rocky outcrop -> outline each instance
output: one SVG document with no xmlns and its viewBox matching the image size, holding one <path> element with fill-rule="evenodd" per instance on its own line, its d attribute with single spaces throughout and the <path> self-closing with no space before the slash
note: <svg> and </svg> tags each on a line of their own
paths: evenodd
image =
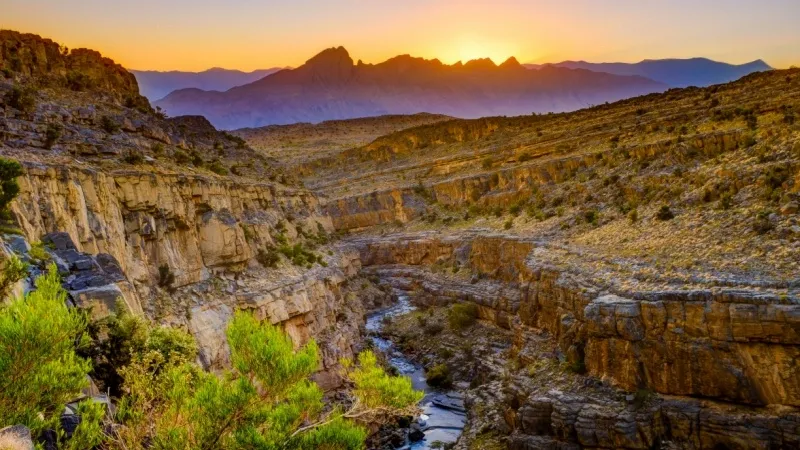
<svg viewBox="0 0 800 450">
<path fill-rule="evenodd" d="M 0 68 L 22 76 L 36 78 L 47 84 L 66 87 L 76 90 L 91 90 L 102 91 L 118 101 L 126 100 L 131 104 L 137 104 L 145 108 L 150 108 L 147 100 L 140 96 L 137 82 L 134 76 L 119 64 L 95 51 L 87 49 L 76 49 L 71 51 L 55 42 L 33 34 L 26 34 L 8 30 L 0 30 Z"/>
<path fill-rule="evenodd" d="M 326 229 L 331 229 L 330 221 L 317 212 L 317 199 L 308 192 L 270 184 L 248 184 L 197 175 L 160 174 L 129 171 L 107 173 L 91 169 L 57 167 L 30 163 L 26 168 L 26 175 L 19 179 L 22 192 L 12 208 L 27 236 L 35 241 L 48 232 L 63 231 L 69 234 L 79 251 L 91 253 L 107 253 L 113 256 L 130 279 L 143 285 L 154 281 L 159 266 L 166 265 L 174 273 L 176 287 L 207 279 L 214 268 L 244 267 L 260 246 L 271 242 L 277 223 L 283 222 L 289 237 L 296 236 L 296 225 L 305 225 L 307 229 L 316 230 L 319 224 Z M 295 224 L 286 220 L 286 214 L 293 214 Z"/>
</svg>

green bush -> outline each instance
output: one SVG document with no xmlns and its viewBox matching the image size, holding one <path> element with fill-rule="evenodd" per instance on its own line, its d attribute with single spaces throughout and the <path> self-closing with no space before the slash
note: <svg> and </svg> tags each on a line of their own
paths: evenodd
<svg viewBox="0 0 800 450">
<path fill-rule="evenodd" d="M 208 169 L 215 173 L 219 175 L 227 175 L 228 173 L 228 168 L 223 165 L 221 161 L 218 160 L 214 160 L 208 167 Z"/>
<path fill-rule="evenodd" d="M 13 285 L 24 278 L 27 274 L 29 268 L 27 264 L 15 255 L 12 254 L 9 258 L 4 261 L 2 271 L 0 271 L 0 295 L 4 298 L 8 295 Z"/>
<path fill-rule="evenodd" d="M 656 214 L 656 218 L 661 221 L 665 221 L 670 220 L 674 218 L 674 214 L 673 213 L 668 205 L 662 205 L 661 207 Z"/>
<path fill-rule="evenodd" d="M 448 366 L 444 364 L 438 364 L 426 371 L 426 380 L 427 384 L 434 387 L 446 388 L 452 386 L 452 378 Z"/>
<path fill-rule="evenodd" d="M 175 150 L 173 154 L 173 158 L 176 163 L 181 165 L 185 165 L 191 161 L 191 159 L 188 154 L 181 150 Z"/>
<path fill-rule="evenodd" d="M 47 127 L 45 134 L 45 140 L 44 144 L 45 148 L 50 149 L 57 141 L 61 136 L 63 131 L 63 127 L 57 123 L 50 123 Z"/>
<path fill-rule="evenodd" d="M 159 266 L 158 270 L 159 274 L 158 282 L 158 286 L 167 289 L 171 289 L 173 285 L 175 280 L 175 276 L 172 272 L 170 268 L 167 264 L 164 264 Z"/>
<path fill-rule="evenodd" d="M 75 70 L 68 72 L 66 77 L 67 81 L 67 87 L 75 91 L 84 91 L 92 88 L 93 84 L 92 79 L 86 74 Z"/>
<path fill-rule="evenodd" d="M 58 429 L 60 414 L 67 402 L 76 398 L 87 385 L 87 375 L 90 370 L 90 362 L 75 355 L 76 347 L 86 341 L 87 320 L 84 314 L 67 306 L 66 293 L 62 287 L 55 265 L 51 265 L 46 273 L 37 280 L 36 289 L 24 298 L 17 298 L 0 307 L 0 424 L 22 424 L 30 428 L 36 437 L 45 429 Z"/>
<path fill-rule="evenodd" d="M 273 246 L 269 246 L 264 249 L 259 249 L 256 256 L 256 260 L 263 266 L 266 268 L 276 268 L 280 260 L 280 257 L 276 250 Z"/>
<path fill-rule="evenodd" d="M 324 448 L 348 450 L 362 449 L 367 433 L 361 424 L 379 424 L 391 422 L 398 416 L 413 415 L 422 393 L 413 390 L 409 378 L 388 376 L 378 365 L 374 354 L 367 352 L 360 354 L 357 365 L 348 360 L 342 361 L 346 376 L 353 385 L 349 409 L 323 409 L 321 389 L 307 378 L 318 368 L 318 348 L 313 340 L 296 351 L 292 341 L 281 329 L 266 322 L 259 322 L 250 313 L 238 312 L 228 326 L 227 336 L 231 354 L 231 368 L 217 375 L 203 372 L 190 363 L 172 365 L 154 371 L 151 364 L 154 359 L 150 354 L 139 355 L 123 371 L 127 394 L 119 403 L 117 417 L 121 423 L 115 433 L 121 448 L 140 448 L 146 443 L 153 448 L 284 448 L 303 449 Z"/>
<path fill-rule="evenodd" d="M 139 165 L 144 163 L 145 161 L 143 154 L 137 150 L 128 150 L 123 154 L 122 161 L 128 164 L 135 165 Z"/>
<path fill-rule="evenodd" d="M 448 322 L 451 328 L 455 330 L 463 330 L 475 324 L 478 316 L 478 307 L 473 303 L 466 302 L 464 303 L 458 303 L 451 306 L 448 312 Z"/>
<path fill-rule="evenodd" d="M 19 162 L 3 158 L 0 158 L 0 212 L 7 213 L 9 204 L 18 194 L 20 190 L 16 178 L 23 174 L 22 167 Z"/>
<path fill-rule="evenodd" d="M 100 120 L 100 127 L 106 132 L 110 134 L 116 133 L 120 130 L 120 126 L 115 119 L 107 115 L 103 115 Z"/>
<path fill-rule="evenodd" d="M 24 113 L 30 113 L 34 111 L 36 106 L 36 91 L 30 87 L 21 87 L 15 86 L 5 94 L 5 102 L 12 107 Z"/>
</svg>

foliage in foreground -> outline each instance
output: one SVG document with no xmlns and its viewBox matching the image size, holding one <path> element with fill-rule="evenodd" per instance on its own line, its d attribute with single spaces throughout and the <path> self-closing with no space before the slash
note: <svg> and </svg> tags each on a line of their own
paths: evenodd
<svg viewBox="0 0 800 450">
<path fill-rule="evenodd" d="M 278 328 L 258 321 L 249 313 L 236 313 L 227 331 L 231 354 L 232 369 L 217 376 L 203 371 L 193 364 L 174 364 L 165 366 L 157 351 L 138 356 L 122 372 L 127 393 L 120 403 L 117 418 L 122 425 L 114 438 L 121 448 L 141 448 L 146 441 L 154 449 L 188 449 L 237 448 L 362 449 L 367 432 L 360 424 L 379 423 L 400 414 L 412 414 L 422 394 L 414 391 L 408 378 L 388 376 L 377 364 L 375 356 L 368 352 L 361 355 L 357 367 L 345 361 L 346 375 L 354 384 L 351 406 L 346 410 L 336 409 L 325 411 L 320 388 L 307 379 L 318 367 L 318 349 L 313 341 L 295 352 L 289 337 Z"/>
<path fill-rule="evenodd" d="M 76 348 L 86 342 L 87 318 L 81 311 L 69 308 L 66 304 L 66 294 L 61 286 L 55 265 L 50 265 L 48 272 L 37 280 L 37 289 L 23 298 L 12 299 L 6 306 L 0 307 L 0 428 L 5 425 L 24 424 L 36 434 L 46 429 L 57 429 L 59 416 L 66 403 L 76 398 L 88 383 L 86 377 L 90 369 L 90 362 L 76 355 Z"/>
</svg>

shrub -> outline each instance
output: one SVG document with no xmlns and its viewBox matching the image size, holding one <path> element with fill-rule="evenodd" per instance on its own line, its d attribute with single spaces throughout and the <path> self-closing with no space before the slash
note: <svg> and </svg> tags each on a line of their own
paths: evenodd
<svg viewBox="0 0 800 450">
<path fill-rule="evenodd" d="M 138 165 L 144 163 L 145 159 L 142 153 L 136 150 L 128 150 L 123 154 L 122 161 L 128 164 L 134 165 Z"/>
<path fill-rule="evenodd" d="M 198 350 L 194 339 L 184 331 L 167 327 L 152 326 L 144 319 L 128 312 L 122 303 L 118 302 L 117 313 L 90 324 L 89 331 L 93 343 L 82 353 L 93 361 L 92 377 L 115 397 L 119 397 L 124 394 L 121 369 L 129 365 L 139 355 L 150 353 L 155 359 L 153 368 L 162 368 L 172 365 L 194 361 Z"/>
<path fill-rule="evenodd" d="M 525 162 L 529 161 L 533 159 L 533 155 L 527 152 L 524 152 L 517 158 L 518 162 Z"/>
<path fill-rule="evenodd" d="M 425 334 L 429 336 L 436 336 L 444 330 L 444 326 L 438 322 L 430 322 L 425 325 L 423 329 Z"/>
<path fill-rule="evenodd" d="M 0 158 L 0 212 L 7 214 L 9 204 L 18 194 L 20 189 L 16 179 L 23 174 L 22 167 L 19 162 L 3 158 Z"/>
<path fill-rule="evenodd" d="M 452 386 L 452 378 L 448 366 L 444 364 L 438 364 L 426 371 L 426 381 L 428 385 L 435 387 L 446 388 Z"/>
<path fill-rule="evenodd" d="M 73 70 L 68 73 L 66 77 L 67 81 L 67 87 L 75 91 L 82 91 L 90 89 L 93 85 L 91 78 L 87 74 L 77 71 Z"/>
<path fill-rule="evenodd" d="M 759 234 L 765 234 L 771 231 L 775 227 L 769 219 L 770 211 L 763 211 L 758 213 L 756 217 L 753 220 L 752 227 L 755 232 Z"/>
<path fill-rule="evenodd" d="M 15 86 L 5 94 L 5 102 L 12 107 L 24 113 L 29 113 L 33 112 L 36 106 L 36 93 L 34 89 L 30 87 L 20 88 L 22 87 Z"/>
<path fill-rule="evenodd" d="M 43 267 L 52 259 L 50 254 L 45 250 L 45 245 L 41 242 L 36 242 L 32 244 L 28 254 L 32 261 L 38 266 Z"/>
<path fill-rule="evenodd" d="M 0 294 L 4 298 L 8 295 L 10 290 L 13 285 L 27 276 L 28 270 L 28 265 L 16 256 L 12 254 L 9 258 L 5 260 L 2 270 L 0 273 Z"/>
<path fill-rule="evenodd" d="M 175 150 L 173 154 L 173 158 L 176 163 L 179 164 L 184 165 L 190 162 L 192 160 L 191 159 L 188 154 L 181 150 Z"/>
<path fill-rule="evenodd" d="M 45 140 L 44 144 L 45 148 L 50 149 L 57 141 L 61 136 L 63 131 L 63 127 L 59 124 L 55 123 L 50 123 L 47 127 L 45 134 Z"/>
<path fill-rule="evenodd" d="M 165 146 L 161 143 L 156 143 L 152 145 L 151 150 L 152 151 L 154 155 L 159 156 L 163 155 L 165 151 Z"/>
<path fill-rule="evenodd" d="M 583 214 L 584 218 L 587 223 L 593 225 L 597 225 L 598 215 L 597 211 L 593 210 L 587 210 L 583 212 Z"/>
<path fill-rule="evenodd" d="M 273 246 L 269 246 L 265 249 L 259 249 L 256 256 L 256 260 L 265 268 L 276 268 L 280 260 L 280 257 Z"/>
<path fill-rule="evenodd" d="M 504 229 L 507 230 L 511 229 L 513 226 L 513 221 L 512 219 L 508 219 L 504 224 Z"/>
<path fill-rule="evenodd" d="M 219 175 L 227 175 L 228 173 L 228 168 L 223 165 L 221 161 L 218 160 L 214 160 L 208 167 L 208 169 L 215 173 Z"/>
<path fill-rule="evenodd" d="M 359 355 L 358 364 L 343 359 L 344 374 L 354 387 L 350 394 L 349 409 L 323 410 L 323 391 L 307 378 L 318 368 L 318 348 L 313 340 L 297 350 L 288 335 L 268 322 L 260 322 L 247 312 L 237 312 L 229 324 L 226 335 L 231 352 L 231 369 L 217 375 L 203 372 L 192 363 L 174 364 L 154 370 L 151 363 L 156 359 L 148 353 L 136 356 L 131 364 L 123 370 L 127 394 L 119 403 L 117 417 L 120 422 L 115 434 L 123 448 L 140 448 L 144 445 L 155 448 L 330 448 L 354 450 L 363 448 L 367 432 L 360 424 L 381 424 L 396 420 L 398 416 L 414 415 L 422 393 L 414 390 L 408 378 L 388 376 L 378 365 L 374 354 L 366 352 Z"/>
<path fill-rule="evenodd" d="M 458 303 L 453 305 L 452 305 L 448 312 L 448 322 L 451 328 L 455 330 L 463 330 L 475 324 L 478 316 L 478 307 L 473 303 Z"/>
<path fill-rule="evenodd" d="M 629 211 L 627 216 L 628 218 L 631 223 L 635 223 L 638 222 L 638 211 L 635 209 L 633 209 Z"/>
<path fill-rule="evenodd" d="M 674 214 L 673 213 L 668 205 L 662 205 L 661 207 L 656 214 L 656 218 L 661 221 L 665 221 L 670 220 L 674 218 Z"/>
<path fill-rule="evenodd" d="M 484 170 L 489 169 L 493 166 L 494 162 L 495 161 L 491 158 L 489 157 L 482 159 L 481 166 Z"/>
<path fill-rule="evenodd" d="M 120 130 L 120 126 L 115 119 L 107 115 L 101 116 L 100 124 L 101 128 L 105 131 L 110 134 L 114 134 Z"/>
<path fill-rule="evenodd" d="M 172 272 L 170 268 L 167 264 L 159 265 L 158 271 L 159 275 L 158 280 L 158 286 L 167 289 L 171 289 L 175 281 L 175 276 Z"/>
<path fill-rule="evenodd" d="M 87 320 L 81 311 L 67 306 L 66 296 L 54 264 L 49 267 L 48 272 L 37 280 L 36 289 L 24 298 L 16 298 L 0 308 L 0 424 L 22 424 L 30 428 L 34 436 L 38 436 L 44 429 L 58 429 L 60 414 L 67 402 L 77 397 L 86 386 L 90 362 L 75 355 L 76 345 L 86 339 Z"/>
</svg>

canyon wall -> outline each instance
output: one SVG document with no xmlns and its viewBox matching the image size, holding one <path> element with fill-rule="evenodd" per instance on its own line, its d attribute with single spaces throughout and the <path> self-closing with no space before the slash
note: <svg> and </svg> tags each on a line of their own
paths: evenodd
<svg viewBox="0 0 800 450">
<path fill-rule="evenodd" d="M 131 311 L 191 331 L 200 346 L 200 361 L 207 367 L 221 367 L 229 362 L 224 328 L 236 309 L 254 310 L 258 317 L 282 326 L 298 346 L 315 337 L 320 343 L 323 367 L 318 377 L 324 387 L 334 387 L 338 381 L 336 371 L 340 357 L 352 357 L 359 346 L 364 314 L 363 298 L 381 303 L 384 293 L 375 288 L 355 287 L 349 282 L 359 275 L 360 263 L 357 253 L 344 250 L 324 256 L 326 267 L 284 267 L 274 271 L 263 270 L 254 259 L 259 250 L 274 243 L 274 236 L 282 235 L 291 242 L 303 232 L 332 231 L 331 220 L 320 213 L 316 198 L 307 191 L 274 184 L 241 183 L 225 178 L 130 171 L 103 172 L 79 167 L 62 167 L 26 162 L 25 175 L 18 179 L 22 191 L 11 207 L 29 243 L 44 241 L 56 256 L 72 298 L 79 306 L 92 307 L 97 317 L 114 311 L 117 296 L 123 300 Z M 162 269 L 175 276 L 171 284 L 159 287 Z"/>
<path fill-rule="evenodd" d="M 544 423 L 549 437 L 562 433 L 559 439 L 591 447 L 647 448 L 671 432 L 673 438 L 692 443 L 693 448 L 712 448 L 708 443 L 732 442 L 733 448 L 756 448 L 749 445 L 737 446 L 764 432 L 759 443 L 799 443 L 800 403 L 800 303 L 794 298 L 752 290 L 715 288 L 684 291 L 652 290 L 611 291 L 585 274 L 555 268 L 536 257 L 546 249 L 534 241 L 499 235 L 462 234 L 443 237 L 432 234 L 353 239 L 366 270 L 407 291 L 421 304 L 444 304 L 455 301 L 468 301 L 479 305 L 479 316 L 515 333 L 520 352 L 526 340 L 543 333 L 556 343 L 567 363 L 585 368 L 587 374 L 628 392 L 651 391 L 662 395 L 658 406 L 628 418 L 628 432 L 618 431 L 618 438 L 636 441 L 629 445 L 610 436 L 597 440 L 608 420 L 613 430 L 628 412 L 598 404 L 590 397 L 572 398 L 560 392 L 526 398 L 530 386 L 521 386 L 506 414 L 511 427 L 519 432 L 519 448 L 539 448 L 540 442 L 531 438 Z M 762 421 L 767 429 L 746 426 L 750 419 Z"/>
</svg>

